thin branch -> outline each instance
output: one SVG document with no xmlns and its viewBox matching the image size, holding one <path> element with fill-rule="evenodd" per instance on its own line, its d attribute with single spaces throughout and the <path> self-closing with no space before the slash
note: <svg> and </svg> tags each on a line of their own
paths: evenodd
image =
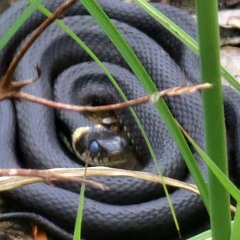
<svg viewBox="0 0 240 240">
<path fill-rule="evenodd" d="M 29 101 L 45 105 L 56 109 L 76 111 L 96 112 L 105 111 L 112 111 L 128 107 L 146 103 L 154 103 L 161 98 L 165 96 L 177 96 L 182 94 L 186 94 L 194 92 L 198 90 L 211 88 L 210 87 L 213 85 L 206 83 L 205 84 L 201 84 L 192 86 L 181 86 L 172 88 L 155 93 L 151 95 L 142 97 L 124 102 L 113 104 L 101 106 L 80 106 L 61 103 L 35 96 L 22 92 L 15 92 L 10 96 L 14 98 L 15 98 Z"/>
<path fill-rule="evenodd" d="M 30 183 L 42 181 L 48 181 L 46 182 L 60 180 L 71 178 L 75 179 L 80 177 L 84 177 L 84 175 L 87 177 L 101 176 L 122 177 L 130 177 L 161 184 L 164 181 L 167 185 L 177 187 L 183 188 L 187 190 L 192 191 L 198 194 L 200 193 L 195 185 L 172 179 L 167 177 L 163 177 L 164 180 L 160 179 L 158 175 L 153 174 L 145 172 L 128 170 L 120 169 L 105 167 L 87 167 L 89 168 L 83 167 L 85 168 L 63 168 L 43 170 L 13 169 L 0 169 L 0 176 L 7 176 L 12 177 L 14 184 L 17 184 L 18 181 L 22 182 L 23 184 L 17 186 L 21 186 Z M 5 179 L 0 178 L 0 190 L 6 190 L 6 184 Z M 25 177 L 23 181 L 17 180 L 17 176 Z M 28 177 L 28 179 L 25 178 Z"/>
<path fill-rule="evenodd" d="M 177 96 L 179 95 L 192 93 L 197 91 L 200 90 L 208 89 L 212 87 L 212 84 L 206 83 L 202 83 L 204 84 L 200 84 L 192 86 L 179 86 L 172 88 L 167 89 L 160 92 L 154 93 L 151 97 L 150 101 L 154 103 L 157 101 L 161 98 L 165 96 Z"/>
<path fill-rule="evenodd" d="M 54 174 L 54 178 L 47 178 L 47 180 L 55 181 L 59 179 L 59 176 L 76 178 L 77 177 L 82 177 L 85 175 L 88 177 L 104 177 L 108 176 L 113 177 L 129 177 L 143 180 L 161 184 L 162 184 L 163 180 L 165 184 L 169 186 L 180 188 L 193 192 L 199 195 L 199 191 L 196 185 L 192 184 L 166 177 L 161 178 L 157 175 L 146 172 L 128 170 L 105 167 L 88 167 L 87 170 L 84 166 L 84 168 L 60 168 L 44 170 L 33 170 L 36 171 L 40 171 L 37 177 L 33 175 L 28 176 L 28 172 L 26 172 L 26 175 L 22 175 L 25 177 L 17 177 L 14 173 L 19 169 L 9 169 L 11 172 L 11 174 L 8 174 L 8 179 L 5 179 L 5 177 L 0 177 L 0 191 L 9 190 L 18 187 L 26 185 L 31 183 L 35 183 L 43 181 L 45 177 L 38 177 L 43 173 L 49 173 Z M 5 175 L 4 169 L 0 169 L 0 175 Z M 234 212 L 236 211 L 235 207 L 231 206 L 230 209 Z"/>
<path fill-rule="evenodd" d="M 0 169 L 0 176 L 4 176 L 4 177 L 8 176 L 12 177 L 13 176 L 32 177 L 35 177 L 40 178 L 45 182 L 49 182 L 55 180 L 67 181 L 80 183 L 84 183 L 96 188 L 103 190 L 107 190 L 107 187 L 102 184 L 91 180 L 87 180 L 86 177 L 70 176 L 66 176 L 58 174 L 49 171 L 30 169 Z"/>
<path fill-rule="evenodd" d="M 6 73 L 2 80 L 2 87 L 4 88 L 11 84 L 12 76 L 18 64 L 27 51 L 36 40 L 51 23 L 56 19 L 65 11 L 77 1 L 75 0 L 67 0 L 66 2 L 62 4 L 58 7 L 56 9 L 52 14 L 52 15 L 47 18 L 33 33 L 23 46 L 21 48 L 16 55 L 10 64 Z"/>
</svg>

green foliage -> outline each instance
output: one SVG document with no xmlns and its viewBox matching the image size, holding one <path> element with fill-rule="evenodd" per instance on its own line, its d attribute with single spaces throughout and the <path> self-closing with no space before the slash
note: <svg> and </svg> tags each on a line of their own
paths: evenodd
<svg viewBox="0 0 240 240">
<path fill-rule="evenodd" d="M 200 59 L 202 82 L 209 82 L 214 86 L 207 91 L 203 91 L 203 104 L 204 116 L 205 134 L 206 150 L 208 155 L 226 176 L 228 173 L 227 148 L 226 144 L 225 125 L 223 99 L 222 86 L 220 74 L 220 60 L 219 37 L 219 31 L 217 15 L 218 14 L 217 9 L 218 4 L 217 0 L 209 2 L 208 0 L 196 0 L 197 11 L 197 15 L 199 38 Z M 230 235 L 230 210 L 229 212 L 230 199 L 228 191 L 224 188 L 214 174 L 210 170 L 208 179 L 209 185 L 209 209 L 212 234 L 212 240 L 224 240 L 229 239 Z"/>
<path fill-rule="evenodd" d="M 77 240 L 81 239 L 82 220 L 83 214 L 84 202 L 85 184 L 82 184 L 81 187 L 79 201 L 77 216 L 75 226 L 74 232 L 74 236 L 73 240 Z"/>
<path fill-rule="evenodd" d="M 194 52 L 199 55 L 199 46 L 197 41 L 193 39 L 190 35 L 185 32 L 179 27 L 160 12 L 147 2 L 144 0 L 135 0 L 135 2 L 157 21 L 170 31 L 170 32 L 180 40 L 188 47 Z M 225 68 L 221 66 L 221 75 L 226 79 L 229 84 L 233 86 L 236 90 L 240 92 L 240 85 L 239 83 Z M 204 14 L 206 14 L 206 11 L 209 11 L 205 9 L 204 10 Z"/>
</svg>

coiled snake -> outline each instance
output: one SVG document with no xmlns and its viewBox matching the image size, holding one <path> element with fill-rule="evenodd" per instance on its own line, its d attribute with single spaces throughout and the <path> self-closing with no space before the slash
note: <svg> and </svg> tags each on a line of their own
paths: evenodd
<svg viewBox="0 0 240 240">
<path fill-rule="evenodd" d="M 103 192 L 87 186 L 83 220 L 83 238 L 90 239 L 169 239 L 177 235 L 167 200 L 160 185 L 134 179 L 102 177 L 94 179 L 109 186 L 109 191 Z M 39 38 L 26 54 L 15 71 L 14 80 L 19 81 L 35 77 L 34 65 L 38 65 L 41 70 L 40 79 L 24 88 L 26 92 L 49 99 L 55 98 L 64 102 L 79 104 L 95 104 L 96 98 L 102 103 L 122 101 L 100 69 L 82 49 L 61 29 L 53 24 Z M 13 168 L 17 167 L 32 168 L 79 167 L 79 162 L 63 146 L 57 133 L 56 118 L 64 112 L 56 114 L 52 109 L 29 102 L 4 100 L 0 104 L 0 168 Z M 101 0 L 99 2 L 129 43 L 160 90 L 188 83 L 199 83 L 199 64 L 196 56 L 159 24 L 135 5 L 115 0 Z M 40 183 L 3 193 L 3 197 L 18 204 L 23 212 L 18 214 L 19 217 L 31 218 L 43 224 L 56 239 L 71 239 L 77 211 L 79 192 L 79 184 L 62 184 L 54 187 Z M 123 59 L 113 45 L 83 7 L 78 2 L 67 12 L 62 20 L 92 49 L 117 80 L 124 93 L 130 98 L 146 95 Z M 156 152 L 163 175 L 191 182 L 193 181 L 187 170 L 183 160 L 163 121 L 152 105 L 134 107 Z M 201 97 L 199 92 L 194 94 L 166 99 L 168 105 L 176 118 L 202 148 L 204 146 Z M 171 190 L 171 196 L 182 232 L 186 232 L 195 227 L 207 217 L 201 199 L 193 193 L 181 189 Z M 225 92 L 225 106 L 230 166 L 239 167 L 239 138 L 240 134 L 239 109 L 240 97 L 235 91 L 228 88 Z M 44 17 L 41 13 L 36 11 L 10 41 L 0 54 L 1 77 L 4 74 L 20 43 L 43 21 Z M 142 137 L 128 110 L 122 110 L 117 113 L 130 137 L 141 159 L 144 171 L 156 173 L 155 167 Z M 181 10 L 159 4 L 154 5 L 196 39 L 196 26 L 191 17 Z M 0 33 L 1 37 L 26 6 L 26 1 L 21 1 L 0 17 Z M 91 123 L 78 113 L 67 113 L 73 129 Z M 51 12 L 64 1 L 61 0 L 48 0 L 43 3 Z M 206 178 L 207 170 L 202 160 L 196 155 L 200 169 Z"/>
</svg>

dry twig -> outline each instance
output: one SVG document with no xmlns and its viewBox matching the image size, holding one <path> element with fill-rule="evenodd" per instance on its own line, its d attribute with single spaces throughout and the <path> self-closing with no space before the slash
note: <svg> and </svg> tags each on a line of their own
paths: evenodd
<svg viewBox="0 0 240 240">
<path fill-rule="evenodd" d="M 55 181 L 57 180 L 81 183 L 84 183 L 96 188 L 103 190 L 107 190 L 108 188 L 102 184 L 91 180 L 87 180 L 84 175 L 80 177 L 78 176 L 66 176 L 63 174 L 57 174 L 53 172 L 44 170 L 28 169 L 0 169 L 0 176 L 4 176 L 4 179 L 0 177 L 0 191 L 9 189 L 10 188 L 5 189 L 4 185 L 1 186 L 7 179 L 5 177 L 9 177 L 18 176 L 32 178 L 36 178 L 40 179 L 37 181 L 43 181 L 49 183 L 49 182 L 54 180 Z"/>
<path fill-rule="evenodd" d="M 77 1 L 75 0 L 69 0 L 59 6 L 52 14 L 52 15 L 45 20 L 33 33 L 19 51 L 11 62 L 5 74 L 0 81 L 0 100 L 13 97 L 16 93 L 20 93 L 21 88 L 31 83 L 37 79 L 29 80 L 25 80 L 21 82 L 16 83 L 12 81 L 12 77 L 15 70 L 18 64 L 21 60 L 24 55 L 31 46 L 47 27 L 65 11 Z M 38 72 L 37 70 L 38 74 L 39 76 L 39 70 Z"/>
<path fill-rule="evenodd" d="M 42 177 L 42 173 L 47 176 L 51 176 L 50 173 L 52 174 L 53 178 L 49 178 L 46 180 L 54 181 L 59 180 L 59 177 L 72 178 L 83 177 L 85 174 L 87 178 L 88 177 L 108 176 L 115 177 L 130 177 L 161 184 L 164 183 L 169 186 L 180 188 L 200 194 L 198 189 L 196 185 L 195 185 L 178 180 L 165 177 L 161 178 L 157 175 L 145 172 L 128 170 L 111 168 L 107 167 L 90 167 L 86 168 L 63 168 L 44 170 L 34 170 L 38 175 L 34 175 L 29 176 L 25 175 L 16 175 L 8 177 L 0 177 L 0 191 L 8 190 L 11 189 L 33 183 L 44 181 Z M 234 213 L 236 209 L 231 205 L 231 209 Z M 2 170 L 0 170 L 0 174 L 5 174 Z M 15 170 L 19 169 L 12 169 L 13 174 Z"/>
<path fill-rule="evenodd" d="M 67 168 L 43 170 L 37 170 L 15 169 L 0 169 L 0 175 L 9 176 L 8 178 L 0 178 L 0 191 L 7 190 L 17 187 L 32 183 L 44 181 L 53 181 L 67 179 L 74 180 L 80 177 L 106 176 L 119 177 L 129 177 L 136 178 L 144 180 L 162 184 L 162 179 L 157 175 L 145 172 L 128 170 L 111 168 L 107 167 L 88 167 L 87 170 L 84 166 L 84 168 Z M 163 177 L 165 184 L 175 187 L 183 188 L 187 190 L 200 194 L 196 186 L 192 184 L 187 183 L 177 180 L 166 177 Z"/>
<path fill-rule="evenodd" d="M 82 106 L 66 104 L 50 100 L 35 96 L 22 92 L 16 92 L 10 97 L 25 100 L 33 102 L 54 108 L 54 109 L 65 110 L 77 111 L 84 112 L 92 112 L 111 111 L 115 111 L 124 108 L 134 106 L 141 104 L 149 103 L 154 103 L 161 98 L 165 96 L 177 96 L 182 94 L 186 94 L 203 89 L 207 89 L 211 87 L 212 85 L 208 83 L 203 83 L 205 84 L 201 84 L 190 86 L 180 86 L 172 88 L 167 89 L 159 92 L 154 93 L 154 94 L 141 97 L 131 100 L 124 102 L 113 104 L 106 105 L 102 106 Z"/>
</svg>

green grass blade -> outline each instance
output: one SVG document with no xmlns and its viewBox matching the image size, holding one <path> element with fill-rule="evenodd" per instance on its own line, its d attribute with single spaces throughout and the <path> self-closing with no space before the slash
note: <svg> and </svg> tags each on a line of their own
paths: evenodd
<svg viewBox="0 0 240 240">
<path fill-rule="evenodd" d="M 207 91 L 203 91 L 203 102 L 204 116 L 205 134 L 206 150 L 208 155 L 223 172 L 227 177 L 228 173 L 228 166 L 225 127 L 224 112 L 222 86 L 220 74 L 220 60 L 219 37 L 218 17 L 217 4 L 217 0 L 213 1 L 203 0 L 198 0 L 196 1 L 199 38 L 199 44 L 202 81 L 210 83 L 214 86 Z M 229 210 L 230 200 L 228 191 L 224 188 L 213 173 L 209 171 L 209 201 L 210 218 L 213 240 L 224 240 L 229 239 L 231 230 L 230 225 L 230 214 Z"/>
<path fill-rule="evenodd" d="M 44 1 L 42 0 L 35 0 L 28 6 L 18 18 L 15 22 L 7 31 L 4 35 L 2 39 L 0 41 L 0 50 L 4 47 L 13 36 L 24 23 L 29 17 L 32 13 L 34 11 L 38 8 L 38 6 Z"/>
<path fill-rule="evenodd" d="M 240 192 L 238 188 L 230 181 L 227 175 L 223 173 L 220 169 L 208 155 L 204 152 L 190 136 L 184 131 L 184 135 L 186 136 L 189 141 L 193 146 L 205 162 L 209 168 L 216 177 L 218 180 L 222 185 L 231 195 L 238 203 L 240 200 Z"/>
<path fill-rule="evenodd" d="M 239 205 L 240 199 L 240 191 L 218 167 L 209 157 L 194 141 L 186 132 L 185 134 L 189 141 L 194 147 L 199 154 L 204 160 L 213 173 L 217 178 L 218 180 L 223 186 L 231 195 L 236 201 L 238 206 Z M 231 240 L 238 240 L 240 235 L 240 227 L 239 229 L 240 221 L 240 214 L 239 207 L 237 207 L 237 211 L 235 214 L 234 223 L 233 221 L 232 227 Z M 207 237 L 211 237 L 212 232 L 210 230 L 208 231 L 203 233 L 189 239 L 190 240 L 195 240 L 206 239 Z"/>
<path fill-rule="evenodd" d="M 98 4 L 94 1 L 84 0 L 80 0 L 81 2 L 90 13 L 101 26 L 109 38 L 114 44 L 131 68 L 140 81 L 146 91 L 150 94 L 157 91 L 157 90 L 150 77 L 146 71 L 143 67 L 141 63 L 125 40 L 114 25 L 110 23 L 110 19 L 106 15 Z M 160 100 L 156 105 L 159 112 L 166 123 L 181 152 L 185 160 L 187 165 L 191 172 L 197 185 L 198 185 L 201 195 L 206 206 L 208 209 L 208 191 L 205 183 L 194 158 L 183 136 L 175 122 L 175 121 L 170 111 L 164 101 Z"/>
<path fill-rule="evenodd" d="M 80 192 L 79 201 L 77 215 L 75 226 L 74 232 L 74 236 L 73 238 L 74 240 L 78 240 L 81 239 L 82 220 L 83 213 L 84 203 L 85 184 L 83 184 L 82 183 Z"/>
<path fill-rule="evenodd" d="M 240 84 L 234 77 L 234 76 L 223 67 L 221 67 L 221 73 L 222 77 L 224 77 L 231 86 L 235 88 L 239 93 L 240 91 Z"/>
<path fill-rule="evenodd" d="M 233 198 L 237 201 L 237 205 L 239 205 L 240 199 L 240 191 L 218 167 L 209 157 L 194 141 L 186 132 L 185 134 L 186 136 L 190 142 L 192 144 L 199 154 L 204 160 L 213 173 L 226 190 L 230 193 Z M 240 227 L 239 229 L 240 221 L 240 216 L 239 207 L 237 207 L 237 211 L 235 215 L 234 221 L 232 227 L 231 240 L 238 240 L 240 235 Z M 206 238 L 201 238 L 208 235 L 211 236 L 211 231 L 207 231 L 206 234 L 201 234 L 189 239 L 190 240 L 204 239 Z"/>
<path fill-rule="evenodd" d="M 211 230 L 206 230 L 208 231 L 205 231 L 193 237 L 186 239 L 189 240 L 212 240 L 211 235 L 211 233 L 212 235 Z M 230 224 L 233 225 L 233 222 Z"/>
<path fill-rule="evenodd" d="M 232 226 L 232 229 L 231 236 L 230 240 L 239 240 L 240 232 L 240 227 L 239 229 L 240 223 L 240 211 L 239 206 L 240 202 L 238 200 L 237 207 L 237 208 L 234 219 Z"/>
<path fill-rule="evenodd" d="M 150 4 L 148 3 L 144 0 L 135 0 L 135 1 L 139 6 L 167 29 L 188 47 L 197 54 L 199 54 L 199 47 L 197 42 L 190 35 L 185 32 L 179 27 L 169 19 Z M 227 80 L 229 84 L 233 86 L 236 90 L 240 92 L 240 83 L 235 79 L 233 75 L 232 75 L 223 67 L 221 67 L 221 73 L 223 77 Z"/>
<path fill-rule="evenodd" d="M 211 240 L 212 239 L 211 236 L 212 232 L 211 234 L 211 230 L 206 230 L 208 231 L 202 232 L 202 233 L 195 236 L 187 239 L 188 240 Z"/>
<path fill-rule="evenodd" d="M 199 50 L 197 41 L 192 38 L 192 37 L 179 27 L 167 17 L 155 8 L 150 4 L 144 0 L 135 0 L 136 3 L 145 11 L 163 26 L 176 37 L 180 40 L 188 47 L 198 54 Z"/>
</svg>

